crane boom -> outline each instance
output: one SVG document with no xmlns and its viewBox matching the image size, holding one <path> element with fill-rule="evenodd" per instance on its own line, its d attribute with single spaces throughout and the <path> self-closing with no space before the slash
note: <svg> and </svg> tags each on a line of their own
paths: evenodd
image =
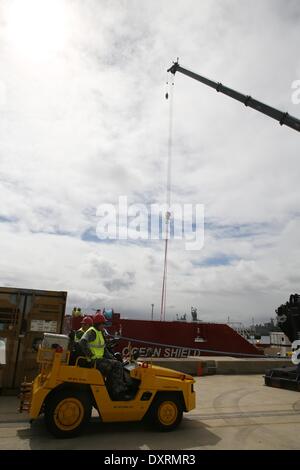
<svg viewBox="0 0 300 470">
<path fill-rule="evenodd" d="M 299 132 L 300 130 L 300 120 L 286 112 L 283 112 L 261 102 L 255 99 L 248 95 L 245 95 L 228 87 L 223 85 L 222 83 L 216 82 L 205 77 L 190 71 L 180 66 L 178 62 L 176 62 L 167 70 L 175 75 L 176 72 L 179 72 L 196 80 L 214 89 L 218 92 L 222 93 L 242 103 L 246 106 L 254 109 L 278 121 L 281 126 L 285 125 Z"/>
</svg>

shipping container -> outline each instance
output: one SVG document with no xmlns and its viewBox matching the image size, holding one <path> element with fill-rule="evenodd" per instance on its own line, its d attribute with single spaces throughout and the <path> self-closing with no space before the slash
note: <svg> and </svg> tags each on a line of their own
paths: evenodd
<svg viewBox="0 0 300 470">
<path fill-rule="evenodd" d="M 2 370 L 2 387 L 8 389 L 13 389 L 18 388 L 26 375 L 27 380 L 32 380 L 38 371 L 36 361 L 36 349 L 43 336 L 43 332 L 54 333 L 61 333 L 65 313 L 67 293 L 60 291 L 50 291 L 18 288 L 0 287 L 0 342 L 2 345 L 2 357 L 5 363 L 1 366 Z M 3 344 L 5 350 L 3 353 Z"/>
</svg>

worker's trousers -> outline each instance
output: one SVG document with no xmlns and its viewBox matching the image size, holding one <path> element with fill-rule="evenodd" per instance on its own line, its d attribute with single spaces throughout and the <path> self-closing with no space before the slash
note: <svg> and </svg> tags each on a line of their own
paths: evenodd
<svg viewBox="0 0 300 470">
<path fill-rule="evenodd" d="M 106 383 L 108 388 L 108 390 L 112 397 L 114 397 L 126 392 L 127 388 L 124 381 L 123 374 L 123 368 L 122 364 L 118 361 L 114 359 L 109 359 L 104 358 L 100 359 L 96 359 L 96 367 L 107 379 Z"/>
</svg>

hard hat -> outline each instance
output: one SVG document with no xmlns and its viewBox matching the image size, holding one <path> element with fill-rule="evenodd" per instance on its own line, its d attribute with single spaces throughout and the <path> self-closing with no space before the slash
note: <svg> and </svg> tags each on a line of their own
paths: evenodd
<svg viewBox="0 0 300 470">
<path fill-rule="evenodd" d="M 81 324 L 89 325 L 92 326 L 93 324 L 93 319 L 91 317 L 85 316 L 81 322 Z"/>
<path fill-rule="evenodd" d="M 107 321 L 105 317 L 102 313 L 96 313 L 96 314 L 93 319 L 93 323 L 95 324 L 104 323 Z"/>
</svg>

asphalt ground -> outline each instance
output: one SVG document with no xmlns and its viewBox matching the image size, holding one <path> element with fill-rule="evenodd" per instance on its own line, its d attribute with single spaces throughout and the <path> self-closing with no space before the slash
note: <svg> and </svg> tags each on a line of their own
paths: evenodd
<svg viewBox="0 0 300 470">
<path fill-rule="evenodd" d="M 17 413 L 18 401 L 16 397 L 0 396 L 0 449 L 14 450 L 23 449 L 69 449 L 140 450 L 165 450 L 230 449 L 250 450 L 259 449 L 273 450 L 277 449 L 292 450 L 300 450 L 300 393 L 281 389 L 265 387 L 262 375 L 251 375 L 229 376 L 216 375 L 212 376 L 197 377 L 195 387 L 197 399 L 196 409 L 185 415 L 179 429 L 169 433 L 161 433 L 150 430 L 141 423 L 120 423 L 106 424 L 100 422 L 94 410 L 92 419 L 83 435 L 72 439 L 55 439 L 46 431 L 42 416 L 31 425 L 26 414 Z"/>
</svg>

